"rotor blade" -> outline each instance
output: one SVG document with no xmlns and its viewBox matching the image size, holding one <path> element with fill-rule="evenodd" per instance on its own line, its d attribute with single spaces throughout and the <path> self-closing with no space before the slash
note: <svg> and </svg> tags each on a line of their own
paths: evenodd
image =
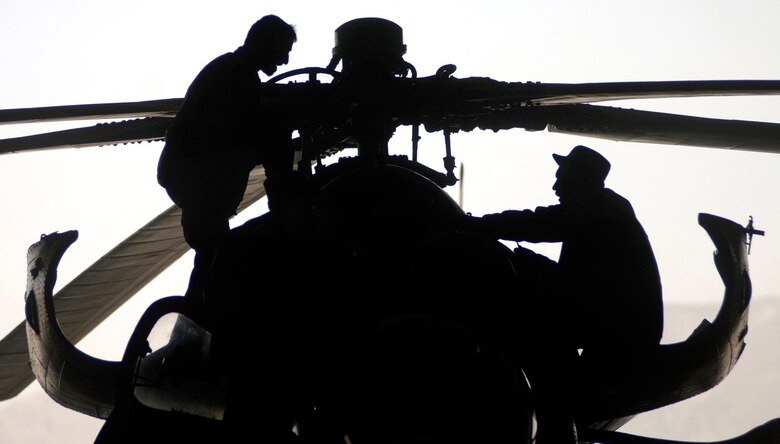
<svg viewBox="0 0 780 444">
<path fill-rule="evenodd" d="M 780 442 L 780 418 L 775 418 L 737 437 L 720 441 L 697 442 L 662 439 L 646 437 L 608 430 L 586 429 L 578 430 L 578 437 L 584 442 L 596 442 L 602 444 L 766 444 Z"/>
<path fill-rule="evenodd" d="M 766 80 L 736 80 L 734 81 L 674 81 L 652 82 L 629 82 L 566 84 L 521 82 L 510 83 L 490 81 L 504 85 L 504 92 L 530 104 L 568 104 L 627 99 L 714 96 L 780 94 L 780 81 Z M 0 124 L 10 124 L 85 119 L 116 119 L 142 117 L 173 117 L 181 106 L 183 98 L 135 102 L 59 106 L 0 110 Z"/>
<path fill-rule="evenodd" d="M 704 118 L 663 113 L 588 105 L 578 105 L 557 108 L 549 120 L 548 131 L 621 141 L 720 148 L 773 153 L 780 153 L 780 124 L 772 123 Z"/>
<path fill-rule="evenodd" d="M 726 96 L 780 95 L 780 81 L 770 80 L 730 80 L 728 81 L 677 81 L 643 82 L 590 83 L 580 84 L 528 83 L 509 83 L 497 82 L 497 86 L 490 88 L 488 84 L 483 85 L 485 95 L 481 98 L 489 103 L 495 100 L 501 102 L 512 101 L 529 105 L 549 105 L 578 104 L 614 100 L 689 97 Z M 488 89 L 493 89 L 497 94 L 490 95 Z M 474 98 L 478 98 L 480 94 L 475 94 Z M 474 88 L 476 93 L 480 88 Z"/>
<path fill-rule="evenodd" d="M 428 131 L 436 131 L 446 128 L 470 131 L 476 128 L 494 131 L 513 128 L 523 128 L 530 131 L 548 130 L 554 132 L 619 141 L 680 145 L 780 153 L 780 124 L 774 123 L 705 118 L 592 105 L 561 105 L 557 106 L 520 107 L 470 116 L 451 116 L 425 124 Z"/>
<path fill-rule="evenodd" d="M 60 327 L 70 341 L 75 344 L 138 291 L 190 249 L 183 237 L 180 222 L 180 208 L 173 206 L 151 221 L 114 248 L 60 290 L 54 297 L 55 309 Z M 33 381 L 34 377 L 28 364 L 29 358 L 24 321 L 0 341 L 0 401 L 14 397 Z M 241 211 L 265 195 L 264 181 L 265 176 L 263 167 L 257 167 L 250 174 L 246 193 L 238 211 Z"/>
<path fill-rule="evenodd" d="M 147 118 L 118 122 L 96 124 L 95 126 L 53 132 L 42 134 L 0 140 L 0 154 L 16 153 L 24 151 L 29 151 L 64 148 L 80 148 L 94 146 L 124 144 L 145 141 L 163 140 L 172 118 L 162 117 L 151 117 Z"/>
<path fill-rule="evenodd" d="M 176 98 L 150 101 L 117 103 L 59 106 L 32 108 L 0 110 L 0 124 L 11 124 L 73 120 L 80 120 L 117 119 L 143 117 L 173 117 L 181 106 L 183 99 Z"/>
</svg>

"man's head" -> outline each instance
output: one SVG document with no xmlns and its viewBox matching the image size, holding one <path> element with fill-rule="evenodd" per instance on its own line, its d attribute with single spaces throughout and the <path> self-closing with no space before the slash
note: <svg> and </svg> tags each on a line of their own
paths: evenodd
<svg viewBox="0 0 780 444">
<path fill-rule="evenodd" d="M 610 170 L 610 164 L 608 160 L 594 150 L 581 145 L 573 148 L 568 156 L 553 154 L 553 158 L 559 166 L 556 176 L 556 181 L 553 187 L 561 203 L 574 197 L 600 190 L 604 187 L 604 182 Z"/>
<path fill-rule="evenodd" d="M 257 21 L 250 29 L 245 40 L 244 47 L 249 53 L 258 70 L 262 70 L 266 74 L 270 76 L 275 72 L 277 67 L 287 63 L 289 54 L 293 44 L 297 39 L 295 28 L 275 15 L 268 15 Z"/>
</svg>

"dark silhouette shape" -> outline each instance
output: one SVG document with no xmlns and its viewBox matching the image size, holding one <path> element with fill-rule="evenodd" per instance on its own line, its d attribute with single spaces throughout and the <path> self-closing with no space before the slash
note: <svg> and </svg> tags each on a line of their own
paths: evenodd
<svg viewBox="0 0 780 444">
<path fill-rule="evenodd" d="M 469 228 L 503 239 L 536 242 L 563 242 L 558 263 L 521 248 L 517 250 L 518 261 L 530 263 L 547 278 L 554 277 L 553 297 L 540 298 L 533 303 L 542 311 L 534 313 L 534 317 L 542 316 L 569 346 L 589 352 L 610 352 L 625 347 L 636 348 L 657 345 L 660 341 L 663 329 L 661 284 L 658 269 L 650 243 L 628 200 L 603 185 L 611 165 L 603 156 L 585 146 L 576 146 L 568 156 L 552 155 L 559 166 L 553 188 L 560 201 L 559 205 L 539 207 L 534 210 L 510 211 L 470 219 Z"/>
<path fill-rule="evenodd" d="M 589 343 L 575 334 L 590 333 L 573 312 L 561 322 L 555 316 L 563 298 L 620 295 L 661 293 L 649 244 L 626 201 L 603 187 L 610 163 L 587 148 L 577 146 L 569 156 L 554 156 L 561 167 L 555 188 L 562 201 L 558 206 L 506 217 L 510 234 L 520 239 L 541 221 L 552 224 L 555 212 L 573 217 L 558 223 L 559 232 L 539 231 L 528 239 L 562 240 L 567 248 L 559 264 L 520 248 L 514 253 L 492 237 L 452 228 L 464 217 L 461 208 L 440 188 L 449 177 L 402 157 L 388 156 L 385 147 L 392 133 L 393 98 L 404 47 L 397 26 L 380 19 L 359 19 L 339 28 L 335 53 L 346 65 L 332 86 L 346 93 L 350 128 L 333 141 L 350 133 L 363 148 L 357 158 L 322 167 L 306 178 L 306 189 L 316 191 L 309 220 L 284 209 L 284 198 L 301 210 L 310 203 L 272 186 L 272 211 L 229 232 L 220 244 L 205 287 L 202 307 L 176 296 L 155 301 L 139 320 L 121 362 L 102 362 L 75 349 L 54 314 L 53 291 L 57 264 L 76 233 L 52 233 L 29 249 L 26 309 L 30 366 L 49 396 L 72 409 L 109 418 L 96 442 L 233 442 L 251 435 L 260 442 L 469 442 L 531 442 L 535 411 L 540 413 L 539 443 L 575 443 L 577 438 L 573 416 L 585 442 L 649 441 L 612 432 L 636 414 L 696 395 L 719 383 L 734 367 L 745 345 L 750 287 L 744 237 L 761 232 L 706 214 L 699 219 L 717 247 L 716 265 L 726 287 L 723 305 L 714 322 L 703 322 L 685 343 L 641 348 L 656 342 L 654 325 L 623 336 L 621 324 L 592 327 L 605 334 Z M 167 345 L 150 352 L 148 338 L 162 315 L 180 313 Z M 626 307 L 575 299 L 570 305 L 591 310 L 611 323 Z M 771 423 L 729 442 L 760 441 L 776 432 Z M 450 64 L 426 81 L 455 82 Z M 295 237 L 301 230 L 286 228 L 289 221 L 311 225 L 311 237 Z M 545 333 L 564 331 L 569 349 L 544 338 Z M 300 178 L 262 158 L 276 178 Z M 85 272 L 89 287 L 110 287 L 110 281 Z M 575 356 L 571 346 L 584 346 L 586 355 L 570 368 Z M 83 285 L 68 285 L 61 296 L 71 295 L 84 291 Z M 472 220 L 473 229 L 491 233 L 484 220 Z M 305 68 L 297 73 L 322 73 L 322 68 Z M 518 290 L 547 298 L 518 297 Z M 620 264 L 603 259 L 618 256 Z"/>
<path fill-rule="evenodd" d="M 295 29 L 277 16 L 270 15 L 262 18 L 251 27 L 244 44 L 235 51 L 218 56 L 201 71 L 189 87 L 182 105 L 166 135 L 166 144 L 158 164 L 158 181 L 182 210 L 181 221 L 186 241 L 197 253 L 189 293 L 201 287 L 199 276 L 211 261 L 218 243 L 229 230 L 228 219 L 233 216 L 245 192 L 249 173 L 258 164 L 263 164 L 267 180 L 265 184 L 271 209 L 284 206 L 285 196 L 296 181 L 292 171 L 293 157 L 291 137 L 292 127 L 278 105 L 264 101 L 262 85 L 257 73 L 273 74 L 277 67 L 287 63 L 289 51 L 297 38 Z"/>
<path fill-rule="evenodd" d="M 517 325 L 520 337 L 531 338 L 530 344 L 523 344 L 519 356 L 539 397 L 538 414 L 545 431 L 554 435 L 545 438 L 555 442 L 576 442 L 571 405 L 572 376 L 576 371 L 577 349 L 590 356 L 636 353 L 659 344 L 663 327 L 662 298 L 659 272 L 650 243 L 630 204 L 626 199 L 603 185 L 611 166 L 603 156 L 587 147 L 577 145 L 568 156 L 552 155 L 559 166 L 553 188 L 561 204 L 522 211 L 512 211 L 466 219 L 469 229 L 501 239 L 536 242 L 563 242 L 558 263 L 520 246 L 515 251 L 521 285 L 527 297 L 519 302 Z"/>
</svg>

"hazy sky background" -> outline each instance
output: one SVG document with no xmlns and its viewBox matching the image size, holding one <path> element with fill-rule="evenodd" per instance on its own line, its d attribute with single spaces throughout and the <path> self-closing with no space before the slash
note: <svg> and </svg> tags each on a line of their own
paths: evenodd
<svg viewBox="0 0 780 444">
<path fill-rule="evenodd" d="M 408 50 L 405 59 L 415 65 L 420 76 L 432 75 L 441 64 L 457 64 L 456 77 L 485 76 L 500 80 L 571 83 L 658 80 L 780 79 L 780 2 L 752 1 L 492 1 L 469 2 L 467 6 L 439 1 L 350 2 L 234 1 L 218 3 L 201 1 L 64 2 L 35 0 L 5 0 L 0 7 L 0 109 L 182 97 L 194 76 L 211 59 L 240 45 L 253 21 L 272 12 L 297 26 L 299 38 L 287 68 L 326 65 L 330 58 L 335 28 L 350 19 L 368 16 L 386 17 L 402 26 Z M 574 145 L 585 144 L 602 152 L 614 165 L 606 185 L 630 199 L 655 248 L 667 302 L 718 302 L 724 291 L 711 260 L 712 244 L 695 222 L 698 211 L 718 214 L 746 224 L 749 214 L 768 235 L 757 239 L 750 258 L 755 298 L 780 295 L 777 267 L 780 262 L 780 155 L 726 151 L 713 149 L 618 143 L 562 135 L 515 130 L 453 135 L 454 156 L 466 165 L 464 209 L 478 215 L 513 208 L 532 208 L 557 202 L 551 189 L 556 168 L 551 153 L 567 153 Z M 160 142 L 120 146 L 0 156 L 0 270 L 0 335 L 4 335 L 22 320 L 27 247 L 45 233 L 78 228 L 81 237 L 65 257 L 60 268 L 60 287 L 171 203 L 154 178 Z M 192 259 L 190 255 L 150 286 L 79 346 L 104 359 L 118 359 L 141 311 L 154 299 L 183 292 Z M 619 106 L 732 119 L 780 122 L 780 97 L 632 101 Z M 444 142 L 441 134 L 422 133 L 421 149 L 430 166 L 443 171 Z M 0 127 L 0 138 L 40 132 L 63 125 L 17 125 Z M 410 154 L 409 130 L 401 129 L 391 143 L 393 153 Z M 556 248 L 544 248 L 554 258 Z"/>
</svg>

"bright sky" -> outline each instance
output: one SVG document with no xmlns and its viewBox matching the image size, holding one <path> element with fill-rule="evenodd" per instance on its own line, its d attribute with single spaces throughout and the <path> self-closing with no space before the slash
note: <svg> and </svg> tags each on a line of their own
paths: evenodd
<svg viewBox="0 0 780 444">
<path fill-rule="evenodd" d="M 773 1 L 575 1 L 485 0 L 461 6 L 452 2 L 395 0 L 384 5 L 365 1 L 293 2 L 277 0 L 220 2 L 139 0 L 131 2 L 82 1 L 77 3 L 37 0 L 5 0 L 0 10 L 0 109 L 182 97 L 191 80 L 209 60 L 240 45 L 251 23 L 271 12 L 298 26 L 299 39 L 291 54 L 289 68 L 326 65 L 330 58 L 335 27 L 355 17 L 382 16 L 403 26 L 407 57 L 421 76 L 432 75 L 441 64 L 457 64 L 456 77 L 487 76 L 503 81 L 586 82 L 662 80 L 780 79 L 780 39 L 776 26 L 780 19 L 780 3 Z M 574 145 L 585 144 L 600 151 L 614 164 L 607 185 L 631 200 L 652 241 L 660 265 L 666 302 L 715 302 L 721 299 L 722 287 L 711 260 L 712 244 L 696 223 L 697 212 L 711 212 L 746 224 L 749 214 L 768 236 L 756 239 L 750 259 L 755 298 L 780 294 L 775 268 L 780 262 L 780 156 L 710 149 L 617 143 L 560 135 L 513 130 L 496 133 L 455 134 L 452 141 L 457 160 L 466 164 L 464 208 L 476 215 L 556 203 L 551 188 L 556 170 L 551 153 L 567 153 Z M 64 258 L 60 271 L 61 286 L 171 203 L 154 178 L 160 143 L 0 156 L 0 200 L 2 219 L 0 262 L 0 336 L 22 321 L 27 247 L 46 232 L 79 229 L 81 237 Z M 190 256 L 123 308 L 112 322 L 79 346 L 106 359 L 118 359 L 141 311 L 154 299 L 183 292 L 191 260 Z M 636 101 L 626 107 L 744 120 L 780 121 L 780 97 Z M 420 144 L 429 165 L 441 171 L 445 145 L 440 134 L 424 134 Z M 40 126 L 0 126 L 0 138 L 44 131 Z M 409 131 L 401 130 L 393 140 L 392 152 L 409 154 Z"/>
</svg>

